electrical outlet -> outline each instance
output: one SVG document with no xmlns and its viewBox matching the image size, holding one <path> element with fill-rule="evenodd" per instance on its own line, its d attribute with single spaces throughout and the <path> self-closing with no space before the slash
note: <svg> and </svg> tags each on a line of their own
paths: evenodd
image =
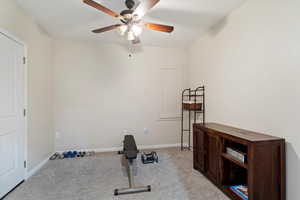
<svg viewBox="0 0 300 200">
<path fill-rule="evenodd" d="M 148 135 L 150 133 L 148 128 L 144 128 L 143 132 L 144 132 L 145 135 Z"/>
</svg>

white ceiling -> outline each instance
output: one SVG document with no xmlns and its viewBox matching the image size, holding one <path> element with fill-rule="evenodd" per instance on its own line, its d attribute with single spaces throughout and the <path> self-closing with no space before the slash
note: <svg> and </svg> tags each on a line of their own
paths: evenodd
<svg viewBox="0 0 300 200">
<path fill-rule="evenodd" d="M 174 32 L 170 34 L 148 30 L 144 30 L 141 39 L 144 45 L 148 45 L 168 47 L 184 47 L 190 44 L 208 31 L 208 30 L 241 4 L 245 0 L 161 0 L 147 15 L 144 19 L 145 21 L 175 26 Z M 91 30 L 118 23 L 118 20 L 95 9 L 86 5 L 80 0 L 17 0 L 20 5 L 24 8 L 49 35 L 56 38 L 63 38 L 81 40 L 93 40 L 100 41 L 104 43 L 128 43 L 125 39 L 118 35 L 116 31 L 112 31 L 100 34 L 93 34 Z M 94 0 L 118 13 L 125 9 L 125 0 Z"/>
</svg>

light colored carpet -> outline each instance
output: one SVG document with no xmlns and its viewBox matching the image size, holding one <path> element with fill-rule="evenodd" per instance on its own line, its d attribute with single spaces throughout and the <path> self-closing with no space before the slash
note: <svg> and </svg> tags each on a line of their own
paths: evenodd
<svg viewBox="0 0 300 200">
<path fill-rule="evenodd" d="M 51 161 L 48 162 L 45 167 L 9 195 L 5 200 L 228 200 L 228 198 L 197 171 L 193 170 L 192 163 L 192 152 L 182 152 L 176 148 L 157 150 L 160 160 L 159 164 L 143 165 L 139 158 L 137 161 L 137 176 L 135 176 L 135 181 L 136 185 L 152 185 L 152 192 L 127 195 L 115 197 L 113 194 L 114 189 L 128 187 L 128 180 L 124 169 L 121 163 L 121 157 L 115 153 L 109 153 L 97 154 L 96 156 L 76 159 L 70 159 Z"/>
</svg>

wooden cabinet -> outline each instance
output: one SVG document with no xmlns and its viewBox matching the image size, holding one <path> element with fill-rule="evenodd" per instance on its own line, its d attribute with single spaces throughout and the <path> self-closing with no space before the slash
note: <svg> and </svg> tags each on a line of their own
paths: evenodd
<svg viewBox="0 0 300 200">
<path fill-rule="evenodd" d="M 205 162 L 204 162 L 206 155 L 205 139 L 205 134 L 201 129 L 197 129 L 195 133 L 194 135 L 193 133 L 194 151 L 194 168 L 202 172 L 205 172 L 206 170 Z M 197 144 L 199 145 L 196 145 Z"/>
<path fill-rule="evenodd" d="M 206 139 L 207 147 L 207 175 L 212 181 L 217 182 L 218 182 L 219 178 L 219 138 L 217 135 L 208 133 Z M 204 160 L 203 160 L 204 164 L 206 161 Z"/>
<path fill-rule="evenodd" d="M 246 185 L 248 188 L 248 200 L 286 200 L 285 165 L 285 140 L 281 138 L 271 136 L 213 123 L 206 124 L 194 124 L 193 131 L 194 147 L 194 168 L 202 173 L 209 179 L 227 195 L 234 200 L 239 200 L 236 194 L 230 190 L 230 186 L 237 185 Z M 227 148 L 235 149 L 245 156 L 245 161 L 243 162 L 233 157 L 227 152 Z"/>
</svg>

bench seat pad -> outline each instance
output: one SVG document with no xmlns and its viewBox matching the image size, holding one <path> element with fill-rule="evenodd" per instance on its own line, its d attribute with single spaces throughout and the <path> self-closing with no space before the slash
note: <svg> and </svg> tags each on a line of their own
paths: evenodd
<svg viewBox="0 0 300 200">
<path fill-rule="evenodd" d="M 124 145 L 123 149 L 125 157 L 130 160 L 132 160 L 137 158 L 138 151 L 135 141 L 134 136 L 130 135 L 126 135 L 124 139 Z"/>
</svg>

